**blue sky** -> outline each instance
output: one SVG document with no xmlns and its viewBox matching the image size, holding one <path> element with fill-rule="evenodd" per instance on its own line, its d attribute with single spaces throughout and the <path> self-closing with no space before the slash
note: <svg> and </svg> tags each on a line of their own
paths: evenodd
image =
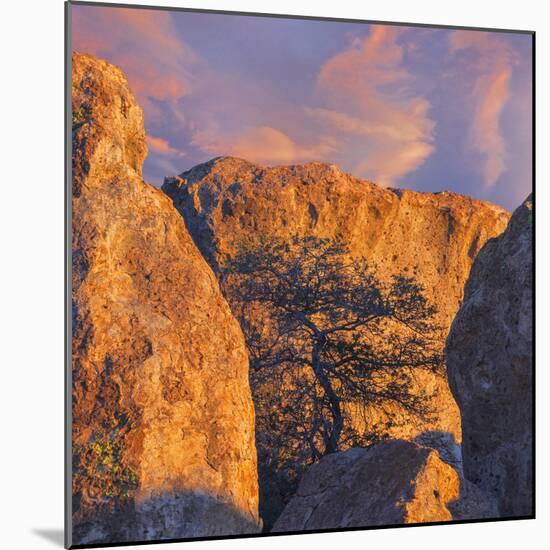
<svg viewBox="0 0 550 550">
<path fill-rule="evenodd" d="M 513 210 L 531 191 L 531 138 L 532 56 L 530 35 L 302 20 L 105 7 L 73 6 L 73 48 L 77 51 L 94 54 L 122 67 L 144 111 L 149 153 L 144 165 L 144 179 L 159 186 L 165 176 L 177 174 L 218 155 L 235 155 L 264 165 L 291 164 L 313 161 L 333 162 L 347 171 L 383 185 L 426 191 L 453 191 L 498 203 Z"/>
</svg>

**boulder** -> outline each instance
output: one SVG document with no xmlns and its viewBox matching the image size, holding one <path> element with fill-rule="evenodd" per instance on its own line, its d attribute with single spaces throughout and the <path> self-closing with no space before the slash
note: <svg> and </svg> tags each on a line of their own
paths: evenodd
<svg viewBox="0 0 550 550">
<path fill-rule="evenodd" d="M 197 249 L 182 220 L 166 195 L 142 180 L 141 167 L 146 151 L 143 117 L 122 71 L 106 62 L 87 55 L 74 54 L 72 61 L 73 169 L 72 226 L 72 380 L 73 384 L 72 421 L 72 544 L 90 544 L 259 532 L 257 464 L 254 436 L 254 411 L 248 379 L 248 358 L 243 335 L 220 291 L 216 277 Z"/>
<path fill-rule="evenodd" d="M 446 353 L 450 386 L 461 411 L 463 436 L 462 444 L 464 476 L 496 500 L 501 517 L 533 515 L 533 280 L 533 247 L 532 204 L 530 196 L 514 213 L 504 234 L 487 242 L 477 256 L 465 289 L 464 301 L 452 325 L 446 346 Z"/>
<path fill-rule="evenodd" d="M 274 526 L 274 531 L 282 531 L 386 525 L 451 520 L 452 516 L 446 505 L 459 497 L 459 477 L 453 468 L 442 462 L 434 450 L 401 440 L 393 440 L 377 444 L 367 449 L 357 448 L 344 452 L 328 455 L 317 464 L 310 467 L 303 477 L 295 497 L 291 500 Z"/>
<path fill-rule="evenodd" d="M 365 448 L 354 448 L 347 451 L 327 455 L 318 463 L 310 467 L 302 478 L 296 495 L 292 498 L 275 524 L 273 531 L 277 532 L 362 527 L 448 521 L 455 519 L 466 519 L 467 513 L 477 517 L 490 517 L 494 511 L 479 490 L 472 498 L 473 490 L 461 480 L 454 468 L 442 461 L 436 450 L 403 440 L 390 440 Z"/>
<path fill-rule="evenodd" d="M 297 235 L 342 239 L 349 248 L 352 256 L 366 258 L 381 277 L 400 272 L 413 276 L 426 287 L 427 295 L 438 304 L 440 320 L 450 326 L 463 297 L 463 289 L 474 259 L 486 241 L 504 231 L 510 216 L 505 210 L 493 204 L 450 192 L 427 193 L 398 189 L 388 189 L 344 172 L 335 165 L 313 162 L 302 165 L 266 167 L 233 157 L 219 157 L 191 169 L 175 177 L 166 177 L 162 190 L 171 197 L 199 248 L 214 270 L 234 255 L 239 245 L 245 241 L 254 241 L 262 235 L 286 238 Z"/>
</svg>

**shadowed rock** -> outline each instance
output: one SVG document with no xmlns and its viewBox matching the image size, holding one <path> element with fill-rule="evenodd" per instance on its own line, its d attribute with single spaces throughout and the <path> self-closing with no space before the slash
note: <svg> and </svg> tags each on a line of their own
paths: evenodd
<svg viewBox="0 0 550 550">
<path fill-rule="evenodd" d="M 532 276 L 532 205 L 530 196 L 514 213 L 505 232 L 499 237 L 488 241 L 477 257 L 465 289 L 464 301 L 453 323 L 446 345 L 449 382 L 462 414 L 464 475 L 471 481 L 496 499 L 501 517 L 533 514 L 532 503 L 533 460 L 532 449 L 533 366 L 532 361 L 533 327 Z"/>
<path fill-rule="evenodd" d="M 215 537 L 258 532 L 258 522 L 251 515 L 236 508 L 225 498 L 216 497 L 200 491 L 180 492 L 176 493 L 170 492 L 139 503 L 128 503 L 110 514 L 104 514 L 99 522 L 97 518 L 89 521 L 84 521 L 76 525 L 73 537 L 80 544 L 92 544 L 100 542 L 131 542 L 151 540 L 158 541 L 169 539 Z"/>
</svg>

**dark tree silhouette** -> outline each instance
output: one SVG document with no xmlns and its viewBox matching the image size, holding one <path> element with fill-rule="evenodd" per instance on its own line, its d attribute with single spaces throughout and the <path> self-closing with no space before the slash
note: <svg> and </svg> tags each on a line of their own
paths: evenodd
<svg viewBox="0 0 550 550">
<path fill-rule="evenodd" d="M 429 416 L 426 397 L 411 390 L 411 377 L 418 368 L 438 372 L 442 369 L 441 333 L 433 321 L 435 307 L 427 302 L 421 287 L 409 278 L 398 276 L 385 283 L 381 282 L 363 260 L 350 260 L 348 250 L 341 242 L 307 237 L 284 242 L 264 239 L 256 247 L 243 247 L 224 270 L 223 285 L 243 329 L 251 358 L 251 382 L 254 390 L 257 416 L 257 443 L 261 462 L 268 471 L 295 473 L 287 475 L 290 486 L 300 472 L 298 468 L 316 461 L 326 454 L 355 445 L 367 445 L 379 435 L 373 432 L 359 433 L 351 419 L 352 411 L 369 406 L 383 409 L 392 403 L 414 415 Z"/>
</svg>

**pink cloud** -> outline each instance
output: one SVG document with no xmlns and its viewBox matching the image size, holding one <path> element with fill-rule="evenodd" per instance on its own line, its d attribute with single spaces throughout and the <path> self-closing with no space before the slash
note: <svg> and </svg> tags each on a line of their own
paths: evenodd
<svg viewBox="0 0 550 550">
<path fill-rule="evenodd" d="M 485 156 L 484 178 L 487 185 L 494 185 L 506 168 L 507 153 L 505 141 L 500 130 L 500 117 L 509 97 L 509 84 L 511 76 L 511 68 L 505 68 L 491 73 L 488 77 L 481 79 L 478 85 L 481 90 L 472 128 L 473 145 Z"/>
<path fill-rule="evenodd" d="M 474 84 L 472 88 L 473 116 L 467 141 L 467 148 L 481 154 L 483 160 L 482 172 L 486 186 L 494 186 L 507 167 L 508 155 L 506 143 L 501 128 L 502 114 L 510 98 L 510 83 L 514 60 L 512 50 L 498 36 L 486 32 L 466 31 L 455 31 L 450 34 L 449 41 L 451 52 L 455 53 L 461 50 L 469 50 L 475 53 L 477 61 L 468 68 L 474 71 Z"/>
<path fill-rule="evenodd" d="M 121 67 L 127 76 L 132 89 L 147 110 L 146 102 L 150 98 L 165 100 L 174 100 L 188 94 L 192 85 L 191 67 L 198 60 L 192 51 L 178 36 L 169 13 L 164 11 L 156 10 L 103 7 L 73 6 L 72 33 L 73 49 L 101 57 Z"/>
<path fill-rule="evenodd" d="M 182 155 L 179 151 L 171 146 L 168 141 L 162 138 L 149 135 L 147 135 L 146 140 L 148 147 L 153 150 L 157 153 L 167 155 Z"/>
<path fill-rule="evenodd" d="M 360 158 L 355 158 L 352 170 L 383 184 L 392 184 L 394 180 L 418 168 L 434 152 L 433 139 L 434 123 L 428 115 L 431 103 L 413 92 L 414 79 L 405 66 L 403 47 L 396 41 L 403 30 L 389 26 L 373 25 L 369 36 L 362 40 L 355 40 L 349 48 L 327 60 L 320 69 L 317 84 L 324 106 L 306 111 L 329 131 L 335 132 L 346 147 L 353 147 L 361 152 Z"/>
<path fill-rule="evenodd" d="M 240 157 L 250 161 L 268 165 L 289 164 L 325 159 L 334 148 L 332 140 L 328 138 L 323 138 L 315 145 L 306 145 L 298 143 L 281 130 L 268 126 L 260 126 L 246 129 L 236 134 L 221 135 L 216 132 L 197 132 L 194 137 L 194 144 L 198 146 L 212 154 L 225 154 Z"/>
<path fill-rule="evenodd" d="M 212 155 L 234 155 L 262 164 L 273 165 L 313 161 L 336 162 L 350 171 L 388 185 L 397 178 L 417 168 L 433 151 L 433 122 L 428 116 L 430 105 L 427 100 L 411 92 L 412 76 L 404 67 L 404 49 L 397 43 L 398 31 L 395 27 L 373 26 L 367 38 L 355 41 L 344 51 L 326 60 L 319 70 L 315 91 L 316 106 L 297 106 L 287 103 L 282 103 L 267 90 L 257 88 L 253 82 L 239 82 L 237 87 L 233 89 L 230 78 L 223 87 L 225 96 L 237 104 L 242 124 L 240 129 L 229 131 L 223 125 L 224 113 L 214 118 L 210 112 L 200 115 L 202 120 L 193 130 L 193 145 Z M 269 106 L 269 112 L 258 118 L 258 100 Z M 217 90 L 220 86 L 210 86 L 210 90 Z M 237 96 L 231 94 L 239 89 Z"/>
<path fill-rule="evenodd" d="M 192 135 L 192 145 L 211 155 L 227 154 L 243 157 L 262 164 L 287 164 L 315 160 L 339 163 L 347 169 L 380 182 L 390 184 L 397 178 L 417 168 L 433 151 L 432 137 L 433 123 L 428 116 L 429 103 L 409 90 L 412 79 L 404 64 L 404 49 L 397 41 L 399 29 L 388 26 L 373 26 L 365 39 L 357 39 L 345 50 L 327 60 L 320 69 L 315 90 L 316 107 L 299 106 L 286 102 L 253 78 L 244 79 L 212 71 L 179 37 L 169 13 L 155 10 L 74 6 L 73 11 L 73 44 L 75 49 L 100 56 L 120 66 L 124 71 L 145 112 L 147 123 L 154 122 L 156 135 L 166 123 Z M 150 137 L 148 143 L 152 154 L 161 157 L 176 156 L 177 152 L 164 138 Z M 183 96 L 207 107 L 189 112 L 188 103 L 178 101 Z M 151 98 L 165 102 L 163 112 Z M 168 123 L 167 112 L 172 113 Z"/>
</svg>

